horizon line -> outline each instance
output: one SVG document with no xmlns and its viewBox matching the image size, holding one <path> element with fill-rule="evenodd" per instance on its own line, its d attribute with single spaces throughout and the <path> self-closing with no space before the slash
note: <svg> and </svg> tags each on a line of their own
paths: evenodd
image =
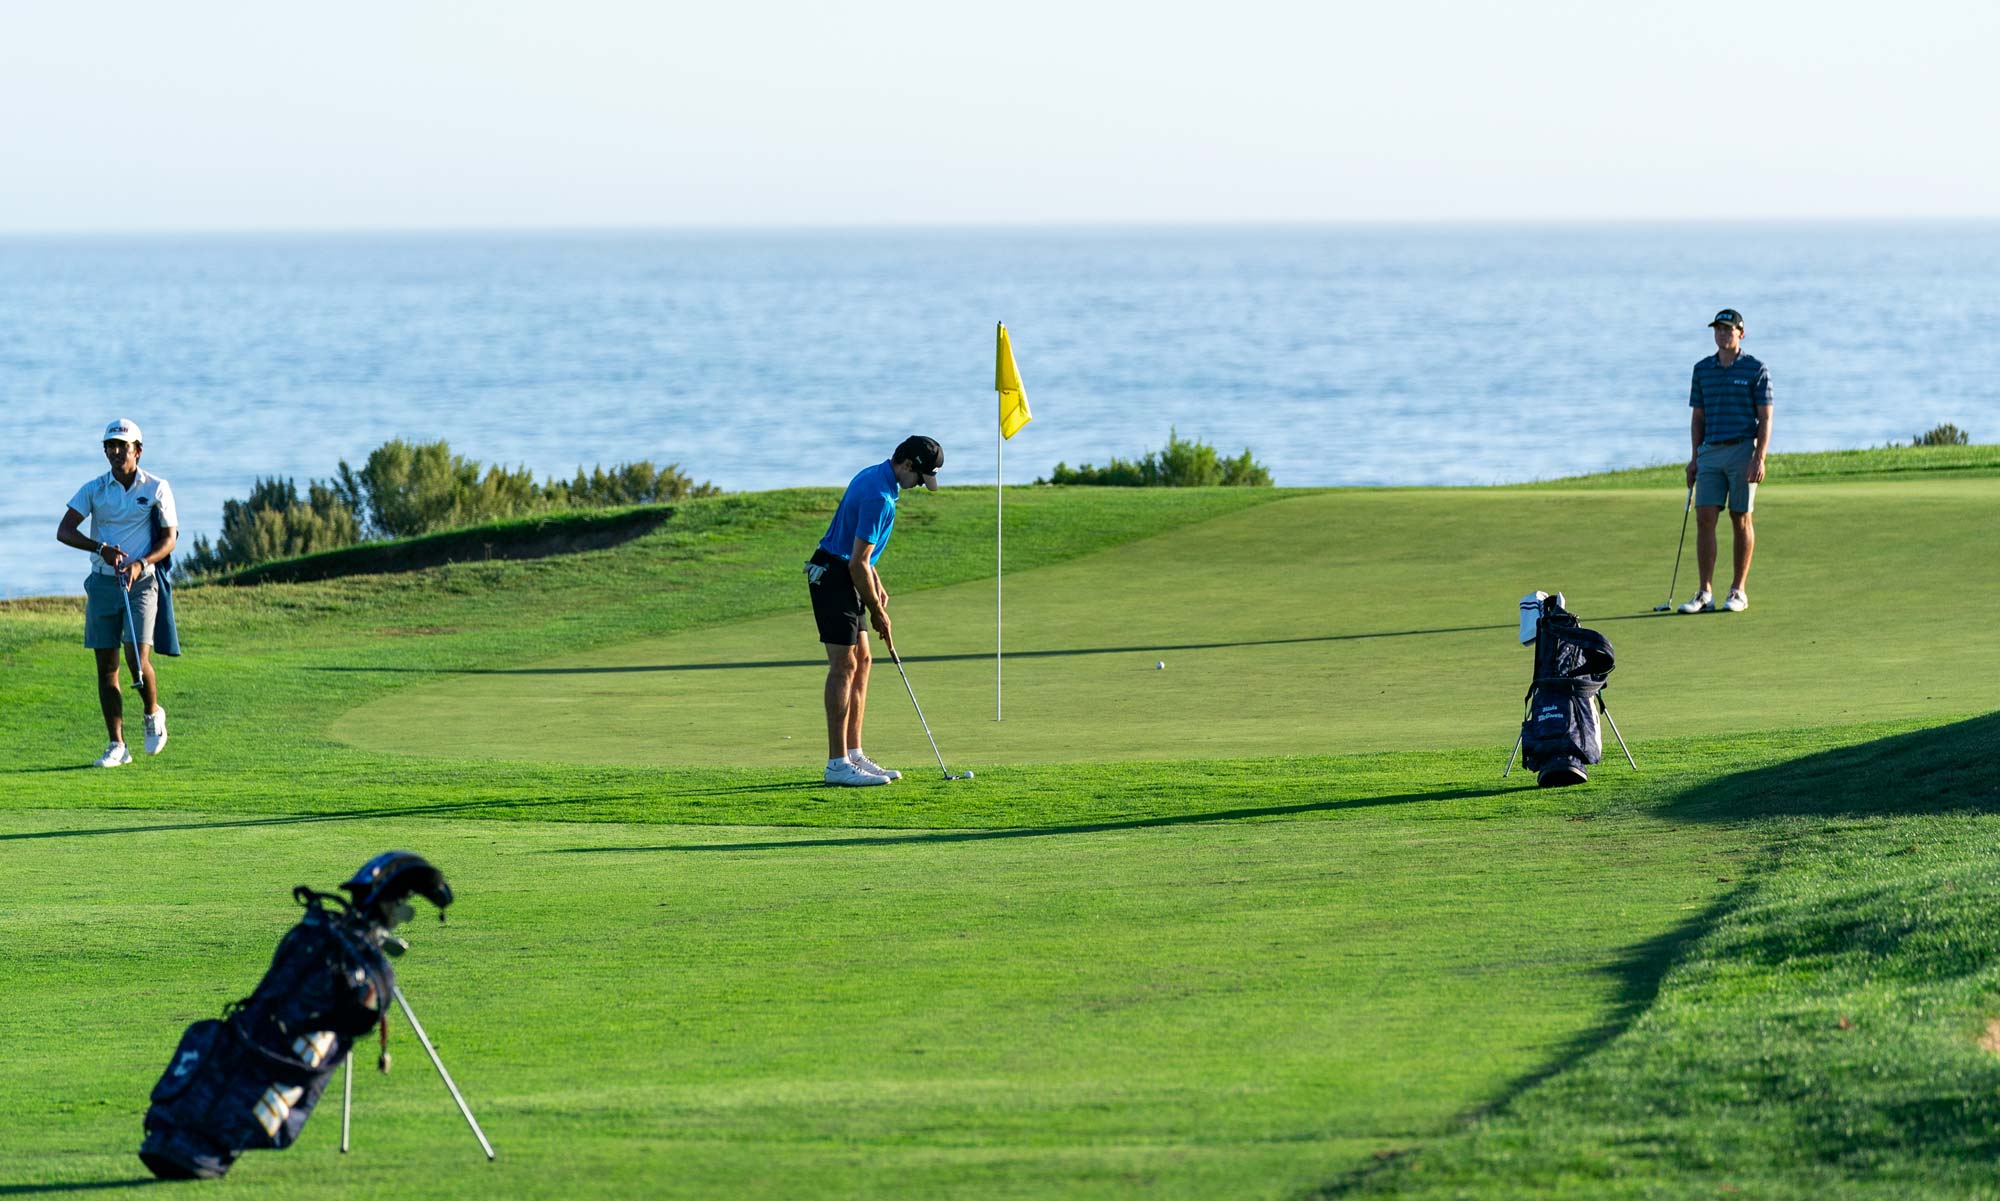
<svg viewBox="0 0 2000 1201">
<path fill-rule="evenodd" d="M 0 228 L 0 240 L 185 238 L 479 236 L 595 236 L 653 234 L 718 234 L 737 235 L 838 233 L 857 234 L 999 232 L 1147 232 L 1226 230 L 1439 230 L 1589 228 L 1821 228 L 1837 226 L 1957 226 L 2000 225 L 2000 214 L 1849 214 L 1671 217 L 1647 216 L 1239 218 L 1131 219 L 1087 218 L 1007 221 L 749 222 L 439 225 L 410 224 Z"/>
</svg>

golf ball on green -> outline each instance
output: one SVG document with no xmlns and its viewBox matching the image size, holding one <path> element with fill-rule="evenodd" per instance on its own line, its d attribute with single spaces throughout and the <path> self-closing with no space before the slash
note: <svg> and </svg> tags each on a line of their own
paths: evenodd
<svg viewBox="0 0 2000 1201">
<path fill-rule="evenodd" d="M 1163 660 L 1156 663 L 1156 669 L 1163 670 L 1167 667 Z"/>
</svg>

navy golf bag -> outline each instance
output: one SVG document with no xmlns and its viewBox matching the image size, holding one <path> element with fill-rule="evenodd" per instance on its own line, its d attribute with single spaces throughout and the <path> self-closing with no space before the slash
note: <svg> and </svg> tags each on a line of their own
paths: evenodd
<svg viewBox="0 0 2000 1201">
<path fill-rule="evenodd" d="M 306 914 L 279 942 L 268 970 L 252 994 L 227 1006 L 223 1018 L 195 1022 L 186 1031 L 151 1096 L 139 1158 L 162 1179 L 219 1178 L 244 1150 L 287 1148 L 298 1138 L 334 1071 L 346 1059 L 356 1039 L 379 1027 L 386 1047 L 386 1016 L 396 978 L 387 956 L 401 948 L 389 931 L 412 912 L 404 899 L 414 890 L 444 909 L 452 896 L 440 873 L 417 854 L 390 851 L 370 861 L 345 886 L 353 899 L 298 886 L 292 893 Z"/>
<path fill-rule="evenodd" d="M 1521 735 L 1522 766 L 1537 773 L 1540 787 L 1556 787 L 1586 782 L 1588 766 L 1600 762 L 1602 748 L 1598 715 L 1602 702 L 1599 695 L 1616 661 L 1610 641 L 1595 631 L 1581 628 L 1576 617 L 1560 606 L 1558 596 L 1544 599 L 1534 641 L 1534 675 L 1525 698 L 1526 710 Z"/>
</svg>

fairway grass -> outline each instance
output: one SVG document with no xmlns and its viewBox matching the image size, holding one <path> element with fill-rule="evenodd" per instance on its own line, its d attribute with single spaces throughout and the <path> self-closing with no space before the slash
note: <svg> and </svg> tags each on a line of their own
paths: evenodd
<svg viewBox="0 0 2000 1201">
<path fill-rule="evenodd" d="M 200 815 L 121 814 L 156 831 L 75 834 L 85 814 L 36 812 L 9 823 L 10 902 L 0 936 L 11 949 L 10 992 L 39 999 L 0 1018 L 10 1066 L 0 1093 L 8 1181 L 98 1181 L 130 1176 L 144 1094 L 180 1026 L 248 990 L 290 914 L 289 884 L 332 881 L 383 845 L 416 845 L 448 867 L 462 899 L 445 927 L 414 922 L 402 979 L 502 1155 L 488 1170 L 407 1034 L 390 1079 L 359 1078 L 358 1153 L 335 1163 L 333 1099 L 293 1152 L 249 1157 L 236 1171 L 245 1185 L 306 1197 L 343 1195 L 355 1178 L 423 1196 L 1069 1196 L 1284 1197 L 1446 1129 L 1466 1106 L 1558 1061 L 1658 973 L 1657 940 L 1715 901 L 1747 848 L 1697 828 L 1671 833 L 1638 816 L 1576 824 L 1533 792 L 1425 820 L 1369 807 L 1324 810 L 1308 820 L 1233 821 L 968 840 L 943 831 L 860 838 L 739 827 L 400 820 L 199 828 Z M 76 867 L 108 857 L 148 866 L 116 880 L 78 880 Z M 286 865 L 281 873 L 214 870 L 215 863 Z"/>
<path fill-rule="evenodd" d="M 249 1156 L 217 1190 L 315 1198 L 384 1187 L 406 1197 L 1993 1197 L 2000 1062 L 1976 1041 L 2000 1010 L 2000 888 L 1993 847 L 2000 638 L 1986 612 L 2000 569 L 1982 543 L 2000 481 L 1964 454 L 1935 474 L 1845 458 L 1766 498 L 1749 614 L 1644 617 L 1665 590 L 1683 493 L 1581 482 L 1498 490 L 1022 490 L 1009 508 L 1007 721 L 992 721 L 990 496 L 959 489 L 913 498 L 884 568 L 912 678 L 951 764 L 979 778 L 943 784 L 891 667 L 877 667 L 869 750 L 912 774 L 892 788 L 822 788 L 816 654 L 798 570 L 834 499 L 822 489 L 692 502 L 617 550 L 306 584 L 184 590 L 186 656 L 161 670 L 176 737 L 167 754 L 112 773 L 78 768 L 100 747 L 74 601 L 0 603 L 0 1119 L 0 1194 L 93 1192 L 133 1180 L 144 1097 L 183 1025 L 249 990 L 293 914 L 291 885 L 329 886 L 388 845 L 433 856 L 461 894 L 449 924 L 414 923 L 401 978 L 501 1154 L 488 1166 L 400 1023 L 394 1073 L 357 1077 L 355 1154 L 337 1155 L 337 1089 L 295 1150 Z M 1513 639 L 1515 599 L 1556 587 L 1621 653 L 1608 695 L 1642 768 L 1607 759 L 1586 787 L 1549 792 L 1500 776 L 1529 662 Z"/>
</svg>

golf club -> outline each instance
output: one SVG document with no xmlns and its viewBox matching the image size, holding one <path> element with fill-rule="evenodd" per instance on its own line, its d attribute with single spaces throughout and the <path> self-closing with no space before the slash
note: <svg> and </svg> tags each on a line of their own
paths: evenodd
<svg viewBox="0 0 2000 1201">
<path fill-rule="evenodd" d="M 120 583 L 130 647 L 129 665 L 133 674 L 133 685 L 135 690 L 143 694 L 144 683 L 141 676 L 140 659 L 140 645 L 137 636 L 136 625 L 130 604 L 129 586 L 123 578 L 121 573 Z"/>
<path fill-rule="evenodd" d="M 904 682 L 920 721 L 936 755 L 943 777 L 947 781 L 973 778 L 973 772 L 969 770 L 962 773 L 954 774 L 946 766 L 934 737 L 923 714 L 903 665 L 893 644 L 885 641 L 897 668 Z"/>
<path fill-rule="evenodd" d="M 1679 543 L 1677 547 L 1676 558 L 1667 598 L 1665 602 L 1654 607 L 1652 612 L 1671 612 L 1675 607 L 1674 598 L 1676 594 L 1678 570 L 1684 548 L 1686 530 L 1692 505 L 1693 485 L 1689 485 Z"/>
</svg>

